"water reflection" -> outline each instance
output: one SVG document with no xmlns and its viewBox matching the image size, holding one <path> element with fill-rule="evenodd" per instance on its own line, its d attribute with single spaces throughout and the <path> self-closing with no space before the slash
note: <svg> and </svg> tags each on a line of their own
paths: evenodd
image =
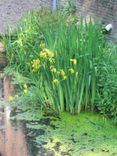
<svg viewBox="0 0 117 156">
<path fill-rule="evenodd" d="M 12 122 L 10 120 L 10 111 L 11 111 L 9 106 L 6 106 L 3 116 L 2 121 L 3 125 L 4 123 L 4 127 L 1 131 L 0 129 L 0 140 L 2 140 L 1 143 L 2 150 L 1 151 L 2 156 L 29 156 L 28 152 L 27 151 L 27 147 L 25 139 L 25 137 L 21 123 L 17 121 L 15 122 L 15 126 L 13 126 Z"/>
<path fill-rule="evenodd" d="M 3 100 L 2 102 L 2 92 L 3 94 L 2 87 L 2 80 L 0 79 L 0 111 L 0 156 L 29 156 L 28 149 L 27 151 L 27 146 L 24 133 L 23 127 L 21 123 L 22 122 L 16 121 L 15 122 L 10 120 L 10 115 L 11 111 L 10 107 L 7 102 L 3 102 L 5 103 L 4 113 L 2 107 Z M 6 96 L 5 94 L 4 97 L 8 97 L 9 95 L 8 90 L 9 92 L 9 83 L 6 79 L 4 82 L 6 83 L 3 85 L 4 91 L 4 95 L 6 92 Z"/>
</svg>

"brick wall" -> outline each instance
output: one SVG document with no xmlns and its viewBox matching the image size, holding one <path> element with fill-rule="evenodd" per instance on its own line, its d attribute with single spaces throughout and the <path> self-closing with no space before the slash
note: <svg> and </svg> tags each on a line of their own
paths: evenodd
<svg viewBox="0 0 117 156">
<path fill-rule="evenodd" d="M 77 9 L 80 15 L 82 15 L 84 17 L 91 16 L 94 20 L 98 20 L 102 22 L 105 25 L 110 23 L 114 24 L 112 25 L 114 26 L 112 31 L 110 35 L 111 38 L 117 41 L 117 0 L 73 0 L 76 1 L 77 7 Z M 67 1 L 68 0 L 58 0 L 59 6 L 63 6 Z"/>
<path fill-rule="evenodd" d="M 76 1 L 78 13 L 84 17 L 90 16 L 96 20 L 102 21 L 104 24 L 105 25 L 109 23 L 112 23 L 114 27 L 112 32 L 110 36 L 115 40 L 117 41 L 117 0 L 73 0 L 71 1 Z M 1 1 L 0 2 L 0 33 L 5 33 L 6 31 L 8 26 L 15 26 L 23 13 L 29 10 L 36 9 L 41 9 L 39 8 L 47 7 L 52 8 L 52 0 L 3 0 Z M 69 0 L 57 0 L 58 6 L 59 7 L 64 6 L 67 2 Z"/>
</svg>

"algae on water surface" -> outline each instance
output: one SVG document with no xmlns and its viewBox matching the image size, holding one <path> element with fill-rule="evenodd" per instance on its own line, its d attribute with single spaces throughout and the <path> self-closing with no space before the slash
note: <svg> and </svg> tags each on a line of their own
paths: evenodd
<svg viewBox="0 0 117 156">
<path fill-rule="evenodd" d="M 89 113 L 82 113 L 78 115 L 71 115 L 68 113 L 62 113 L 59 117 L 45 116 L 38 121 L 35 121 L 27 123 L 28 135 L 29 140 L 30 144 L 29 146 L 32 148 L 33 154 L 35 156 L 45 156 L 43 155 L 52 156 L 116 156 L 117 154 L 117 127 L 112 124 L 108 119 L 103 118 L 100 116 L 95 114 Z"/>
</svg>

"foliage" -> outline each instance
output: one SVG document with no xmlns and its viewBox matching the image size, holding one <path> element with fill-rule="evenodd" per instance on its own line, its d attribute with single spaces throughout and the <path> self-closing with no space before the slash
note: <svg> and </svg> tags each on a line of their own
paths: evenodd
<svg viewBox="0 0 117 156">
<path fill-rule="evenodd" d="M 97 97 L 98 99 L 97 104 L 98 108 L 102 114 L 106 116 L 106 115 L 112 118 L 115 123 L 117 123 L 117 96 L 116 98 L 117 90 L 117 55 L 116 50 L 114 46 L 115 45 L 113 45 L 106 47 L 109 49 L 105 49 L 105 50 L 104 54 L 100 60 L 100 67 L 98 73 L 98 83 L 97 87 L 98 87 Z M 108 54 L 107 52 L 108 50 Z"/>
<path fill-rule="evenodd" d="M 117 108 L 116 103 L 116 78 L 117 72 L 115 67 L 117 58 L 116 53 L 112 53 L 113 46 L 108 47 L 108 45 L 105 41 L 102 30 L 99 24 L 91 22 L 91 19 L 89 23 L 83 20 L 77 21 L 77 17 L 74 15 L 66 15 L 61 12 L 52 13 L 43 11 L 38 13 L 33 12 L 28 14 L 24 19 L 21 25 L 16 32 L 7 36 L 4 40 L 8 52 L 7 55 L 9 63 L 10 68 L 13 68 L 25 77 L 27 77 L 31 82 L 29 86 L 34 86 L 38 92 L 36 95 L 39 100 L 39 104 L 43 105 L 47 105 L 58 112 L 67 111 L 73 114 L 78 113 L 82 110 L 94 110 L 95 106 L 104 114 L 105 114 L 116 119 L 117 116 L 116 111 Z M 108 90 L 111 89 L 111 92 Z"/>
<path fill-rule="evenodd" d="M 46 104 L 41 102 L 43 102 L 43 100 L 41 98 L 41 96 L 38 96 L 40 92 L 35 86 L 28 87 L 25 83 L 22 87 L 21 85 L 17 92 L 19 92 L 18 94 L 13 97 L 12 104 L 11 106 L 14 108 L 18 109 L 22 111 L 35 110 L 37 109 L 38 111 L 42 111 L 45 105 L 46 107 Z"/>
<path fill-rule="evenodd" d="M 12 84 L 18 85 L 22 85 L 27 83 L 28 84 L 32 83 L 31 82 L 31 80 L 27 77 L 24 76 L 17 71 L 16 68 L 12 68 L 8 66 L 7 66 L 4 71 L 5 76 L 6 75 L 10 75 L 8 76 L 12 77 Z"/>
<path fill-rule="evenodd" d="M 76 13 L 77 7 L 76 6 L 76 2 L 74 1 L 68 0 L 68 2 L 64 9 L 65 9 L 65 13 L 68 14 L 72 14 Z"/>
</svg>

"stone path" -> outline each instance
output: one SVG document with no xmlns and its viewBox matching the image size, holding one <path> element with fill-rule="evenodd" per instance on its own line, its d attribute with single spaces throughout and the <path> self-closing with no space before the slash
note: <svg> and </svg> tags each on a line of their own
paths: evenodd
<svg viewBox="0 0 117 156">
<path fill-rule="evenodd" d="M 26 12 L 27 11 L 35 9 L 39 9 L 43 7 L 47 7 L 43 5 L 45 5 L 49 6 L 51 1 L 52 0 L 0 0 L 0 34 L 2 34 L 6 33 L 7 30 L 9 26 L 14 28 L 16 25 L 19 19 L 21 18 L 22 14 Z"/>
</svg>

